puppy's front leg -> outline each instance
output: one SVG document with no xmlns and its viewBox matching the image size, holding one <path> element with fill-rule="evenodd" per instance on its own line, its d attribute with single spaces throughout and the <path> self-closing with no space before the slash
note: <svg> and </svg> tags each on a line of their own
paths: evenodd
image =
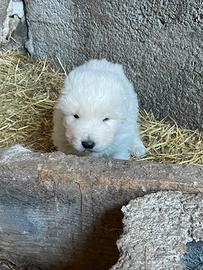
<svg viewBox="0 0 203 270">
<path fill-rule="evenodd" d="M 143 143 L 139 137 L 137 137 L 139 136 L 135 137 L 133 145 L 132 153 L 131 154 L 139 158 L 140 157 L 144 157 L 146 155 L 146 151 L 147 152 L 145 147 Z"/>
</svg>

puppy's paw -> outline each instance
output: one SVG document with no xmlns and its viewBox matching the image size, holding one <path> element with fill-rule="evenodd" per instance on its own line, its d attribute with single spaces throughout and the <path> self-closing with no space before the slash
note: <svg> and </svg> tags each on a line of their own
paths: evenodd
<svg viewBox="0 0 203 270">
<path fill-rule="evenodd" d="M 141 144 L 135 146 L 132 152 L 132 156 L 133 155 L 139 158 L 144 157 L 146 155 L 147 151 L 144 145 L 144 144 L 141 143 Z"/>
</svg>

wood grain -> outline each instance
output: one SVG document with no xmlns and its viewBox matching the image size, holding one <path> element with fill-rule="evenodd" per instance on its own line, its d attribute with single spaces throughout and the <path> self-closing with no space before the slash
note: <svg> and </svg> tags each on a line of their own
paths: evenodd
<svg viewBox="0 0 203 270">
<path fill-rule="evenodd" d="M 29 153 L 17 155 L 5 160 L 0 152 L 0 269 L 4 269 L 6 263 L 11 265 L 6 269 L 33 269 L 34 265 L 40 269 L 87 269 L 102 270 L 109 269 L 117 260 L 119 255 L 116 245 L 116 241 L 122 231 L 122 215 L 120 210 L 121 206 L 137 196 L 142 196 L 147 193 L 155 192 L 161 190 L 176 190 L 195 193 L 203 191 L 203 166 L 185 166 L 163 165 L 155 163 L 128 161 L 114 161 L 106 159 L 93 159 L 84 157 L 68 156 L 58 153 L 47 154 Z"/>
</svg>

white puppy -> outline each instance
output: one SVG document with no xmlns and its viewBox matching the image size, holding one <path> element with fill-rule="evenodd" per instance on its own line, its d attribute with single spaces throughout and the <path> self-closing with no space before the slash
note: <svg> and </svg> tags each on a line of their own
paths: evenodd
<svg viewBox="0 0 203 270">
<path fill-rule="evenodd" d="M 131 154 L 139 157 L 145 155 L 145 148 L 140 138 L 137 122 L 138 108 L 138 100 L 132 84 L 125 75 L 121 65 L 111 63 L 103 59 L 104 60 L 92 60 L 74 69 L 67 77 L 54 111 L 54 120 L 53 141 L 58 150 L 67 154 L 73 152 L 73 148 L 78 153 L 87 153 L 96 156 L 109 156 L 117 159 L 128 160 Z"/>
</svg>

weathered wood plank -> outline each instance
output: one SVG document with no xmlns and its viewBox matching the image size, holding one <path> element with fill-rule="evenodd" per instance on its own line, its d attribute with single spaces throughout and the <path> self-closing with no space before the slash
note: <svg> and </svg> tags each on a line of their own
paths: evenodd
<svg viewBox="0 0 203 270">
<path fill-rule="evenodd" d="M 118 257 L 118 251 L 116 245 L 116 240 L 121 230 L 121 217 L 120 207 L 131 199 L 144 194 L 161 190 L 178 190 L 188 192 L 203 192 L 203 166 L 185 166 L 163 165 L 155 163 L 128 161 L 114 161 L 105 159 L 81 158 L 56 153 L 50 154 L 26 153 L 6 159 L 0 159 L 0 260 L 6 260 L 12 262 L 14 266 L 27 265 L 33 265 L 38 266 L 42 269 L 94 269 L 109 269 L 116 261 Z"/>
</svg>

